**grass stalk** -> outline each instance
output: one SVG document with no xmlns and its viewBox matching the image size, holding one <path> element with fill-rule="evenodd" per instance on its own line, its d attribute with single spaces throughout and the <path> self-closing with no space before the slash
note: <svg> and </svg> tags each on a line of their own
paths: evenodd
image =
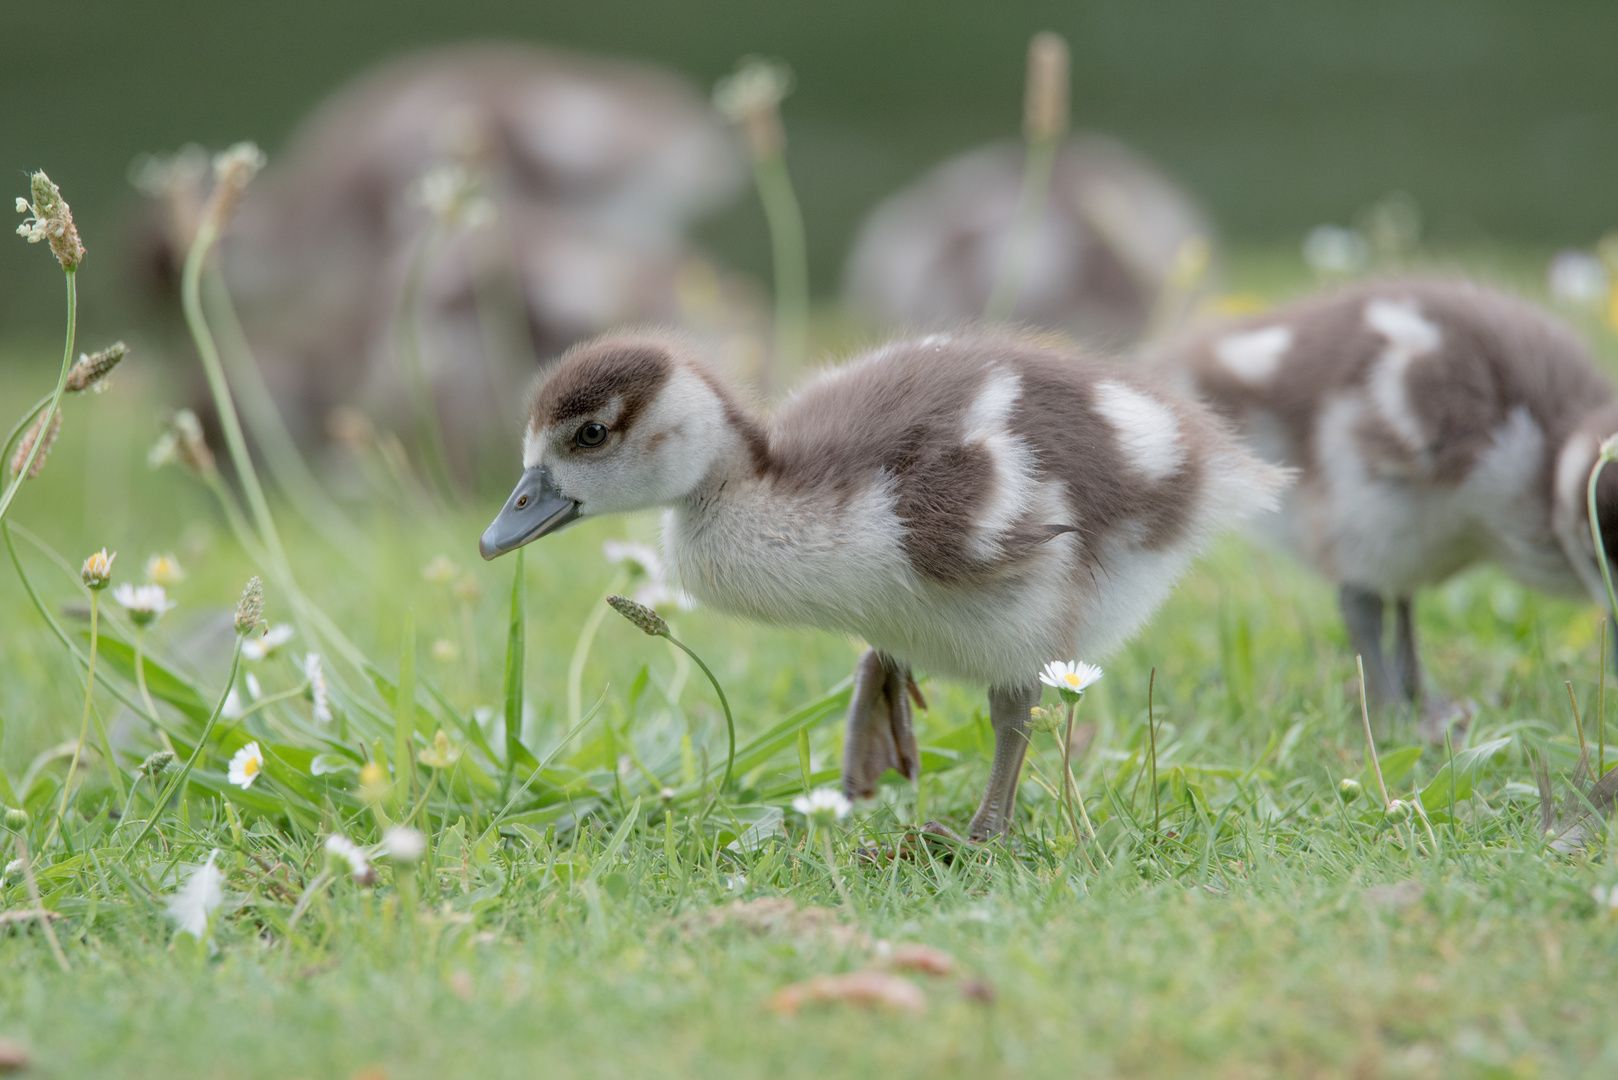
<svg viewBox="0 0 1618 1080">
<path fill-rule="evenodd" d="M 1598 694 L 1597 727 L 1598 756 L 1597 777 L 1605 776 L 1604 746 L 1605 742 L 1605 678 L 1607 666 L 1607 629 L 1609 620 L 1605 618 L 1600 621 L 1600 651 L 1598 655 Z"/>
<path fill-rule="evenodd" d="M 86 684 L 86 697 L 81 726 L 69 767 L 55 821 L 43 848 L 48 849 L 60 830 L 78 763 L 88 734 L 95 680 L 95 670 L 98 651 L 98 621 L 100 588 L 91 590 L 89 663 Z M 108 760 L 108 769 L 116 769 L 115 762 Z"/>
<path fill-rule="evenodd" d="M 422 365 L 419 319 L 420 300 L 431 256 L 439 249 L 441 230 L 436 225 L 420 239 L 412 253 L 398 307 L 394 331 L 394 350 L 415 416 L 420 453 L 428 476 L 442 499 L 454 500 L 455 489 L 448 465 L 448 457 L 434 399 Z"/>
<path fill-rule="evenodd" d="M 801 209 L 788 172 L 783 151 L 754 160 L 753 171 L 756 188 L 765 214 L 771 242 L 773 282 L 775 305 L 775 337 L 772 362 L 763 370 L 761 392 L 767 395 L 772 391 L 776 371 L 794 372 L 800 368 L 806 351 L 809 307 L 809 292 L 806 237 Z"/>
<path fill-rule="evenodd" d="M 1028 144 L 1023 180 L 1011 232 L 1007 239 L 994 287 L 985 310 L 985 319 L 991 322 L 1007 322 L 1013 317 L 1020 294 L 1025 267 L 1031 256 L 1038 233 L 1038 226 L 1046 211 L 1049 189 L 1059 143 L 1059 139 L 1046 139 Z"/>
<path fill-rule="evenodd" d="M 576 726 L 580 718 L 582 707 L 582 681 L 584 669 L 595 638 L 609 610 L 605 603 L 599 603 L 593 606 L 581 630 L 570 659 L 566 689 L 569 727 Z M 603 599 L 618 592 L 627 580 L 627 575 L 620 570 L 603 595 Z"/>
<path fill-rule="evenodd" d="M 155 798 L 152 814 L 134 840 L 124 851 L 125 856 L 137 849 L 143 840 L 153 831 L 162 808 L 187 779 L 206 746 L 207 741 L 217 723 L 239 670 L 244 639 L 243 634 L 237 634 L 228 675 L 224 687 L 203 728 L 191 753 L 183 766 Z"/>
<path fill-rule="evenodd" d="M 64 354 L 57 384 L 46 405 L 40 428 L 41 432 L 48 432 L 60 407 L 69 374 L 74 362 L 73 353 L 76 335 L 76 270 L 64 269 L 66 281 L 66 324 Z M 42 437 L 35 440 L 20 469 L 15 472 L 0 498 L 0 521 L 3 521 L 17 493 L 33 467 L 47 440 Z"/>
<path fill-rule="evenodd" d="M 242 390 L 243 413 L 275 481 L 296 511 L 354 565 L 362 568 L 375 545 L 349 519 L 325 491 L 308 467 L 275 403 L 242 328 L 222 275 L 215 269 L 205 269 L 202 282 L 204 309 L 212 311 L 224 344 L 221 354 L 229 376 Z"/>
<path fill-rule="evenodd" d="M 840 872 L 834 850 L 829 829 L 824 827 L 817 827 L 817 831 L 820 835 L 822 853 L 837 893 L 846 909 L 857 915 L 858 911 Z"/>
<path fill-rule="evenodd" d="M 39 925 L 48 942 L 57 964 L 64 973 L 70 973 L 71 969 L 51 924 L 51 913 L 44 908 L 25 835 L 20 829 L 16 838 L 16 851 L 21 864 L 31 903 Z"/>
<path fill-rule="evenodd" d="M 1359 676 L 1359 693 L 1362 717 L 1368 750 L 1381 797 L 1384 810 L 1388 809 L 1391 803 L 1382 773 L 1369 719 L 1363 663 L 1363 657 L 1356 654 L 1356 663 Z"/>
<path fill-rule="evenodd" d="M 691 658 L 706 676 L 713 687 L 720 701 L 725 716 L 727 731 L 727 755 L 725 771 L 719 790 L 723 792 L 729 790 L 732 781 L 735 756 L 735 728 L 733 716 L 724 691 L 716 677 L 701 658 L 691 649 L 666 630 L 659 635 L 665 638 Z"/>
<path fill-rule="evenodd" d="M 200 227 L 188 253 L 182 274 L 182 304 L 186 321 L 201 359 L 235 471 L 244 491 L 260 537 L 271 559 L 268 569 L 273 569 L 287 586 L 293 582 L 292 573 L 269 507 L 250 455 L 232 393 L 224 374 L 217 344 L 206 319 L 201 300 L 200 285 L 203 265 L 218 236 L 218 226 L 209 218 Z"/>
<path fill-rule="evenodd" d="M 1149 676 L 1148 708 L 1149 714 L 1149 737 L 1151 780 L 1153 797 L 1153 828 L 1154 844 L 1160 835 L 1160 802 L 1157 775 L 1157 751 L 1155 737 L 1155 665 Z"/>
</svg>

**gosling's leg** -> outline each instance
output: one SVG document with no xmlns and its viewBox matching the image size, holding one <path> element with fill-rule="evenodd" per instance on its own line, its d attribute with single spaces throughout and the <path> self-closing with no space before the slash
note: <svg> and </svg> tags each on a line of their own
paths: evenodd
<svg viewBox="0 0 1618 1080">
<path fill-rule="evenodd" d="M 1440 689 L 1427 690 L 1423 688 L 1415 637 L 1412 598 L 1402 597 L 1397 600 L 1395 623 L 1394 669 L 1402 696 L 1416 709 L 1416 730 L 1419 737 L 1430 743 L 1443 744 L 1450 730 L 1464 731 L 1476 709 L 1475 702 L 1458 701 Z"/>
<path fill-rule="evenodd" d="M 1345 584 L 1340 588 L 1339 603 L 1353 649 L 1363 659 L 1365 691 L 1369 703 L 1381 705 L 1400 701 L 1400 691 L 1383 657 L 1382 648 L 1383 615 L 1384 605 L 1381 596 L 1373 592 Z"/>
<path fill-rule="evenodd" d="M 850 800 L 875 796 L 879 777 L 891 767 L 912 782 L 919 776 L 919 754 L 913 730 L 908 693 L 920 697 L 907 667 L 873 649 L 864 653 L 856 664 L 854 687 L 849 707 L 843 762 L 843 792 Z"/>
<path fill-rule="evenodd" d="M 989 780 L 982 802 L 969 827 L 968 838 L 975 842 L 982 842 L 1001 835 L 1009 829 L 1015 804 L 1018 779 L 1029 741 L 1028 726 L 1030 711 L 1040 698 L 1039 683 L 1011 688 L 991 688 L 989 692 L 990 716 L 995 736 L 995 751 Z"/>
<path fill-rule="evenodd" d="M 1414 639 L 1413 610 L 1412 599 L 1408 596 L 1396 598 L 1395 610 L 1395 638 L 1393 656 L 1393 671 L 1402 699 L 1416 704 L 1421 698 L 1421 682 L 1418 657 Z"/>
</svg>

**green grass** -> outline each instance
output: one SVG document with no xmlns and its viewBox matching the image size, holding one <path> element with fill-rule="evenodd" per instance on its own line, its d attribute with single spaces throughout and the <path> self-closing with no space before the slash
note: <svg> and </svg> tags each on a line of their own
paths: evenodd
<svg viewBox="0 0 1618 1080">
<path fill-rule="evenodd" d="M 819 849 L 790 808 L 781 833 L 728 849 L 742 827 L 786 806 L 803 785 L 793 725 L 759 755 L 746 751 L 786 717 L 806 731 L 814 784 L 834 782 L 841 740 L 840 690 L 860 644 L 824 634 L 748 627 L 703 610 L 672 614 L 677 630 L 722 680 L 738 719 L 738 788 L 717 797 L 696 778 L 724 761 L 724 720 L 705 680 L 670 648 L 608 613 L 584 668 L 582 704 L 594 717 L 567 745 L 566 675 L 582 626 L 616 580 L 601 541 L 655 534 L 651 518 L 586 523 L 525 551 L 524 744 L 549 770 L 508 760 L 494 718 L 505 715 L 514 559 L 479 563 L 474 540 L 496 504 L 445 512 L 371 458 L 355 469 L 347 508 L 375 545 L 351 562 L 278 504 L 278 518 L 299 582 L 375 667 L 389 692 L 327 655 L 340 720 L 323 730 L 298 694 L 218 730 L 152 839 L 128 851 L 137 824 L 117 822 L 105 763 L 90 753 L 58 839 L 47 848 L 67 761 L 35 758 L 76 734 L 84 697 L 79 668 L 33 607 L 9 563 L 0 563 L 0 771 L 32 817 L 26 831 L 70 973 L 31 924 L 0 929 L 0 1033 L 30 1045 L 38 1075 L 421 1076 L 465 1075 L 720 1076 L 1594 1076 L 1618 1069 L 1608 990 L 1618 973 L 1618 924 L 1590 895 L 1618 878 L 1608 846 L 1565 858 L 1543 847 L 1529 754 L 1545 754 L 1559 786 L 1579 755 L 1564 683 L 1571 680 L 1593 739 L 1600 644 L 1590 608 L 1538 595 L 1487 569 L 1426 595 L 1418 615 L 1431 679 L 1481 707 L 1464 747 L 1507 740 L 1475 770 L 1437 781 L 1447 753 L 1417 746 L 1407 718 L 1379 720 L 1378 745 L 1397 797 L 1426 789 L 1433 829 L 1388 825 L 1368 795 L 1345 807 L 1336 783 L 1368 774 L 1347 646 L 1326 585 L 1233 537 L 1216 547 L 1143 634 L 1114 657 L 1079 711 L 1096 736 L 1075 769 L 1099 842 L 1076 848 L 1053 793 L 1060 754 L 1042 735 L 1024 773 L 1017 830 L 1009 846 L 948 853 L 907 845 L 907 830 L 926 818 L 964 826 L 987 773 L 988 732 L 980 692 L 924 680 L 931 709 L 918 719 L 927 770 L 918 790 L 895 784 L 837 831 L 833 850 L 854 905 L 844 909 Z M 120 552 L 114 581 L 135 581 L 148 554 L 174 550 L 189 573 L 152 635 L 151 654 L 213 704 L 229 666 L 228 612 L 252 566 L 190 475 L 145 469 L 163 388 L 137 355 L 107 395 L 66 402 L 66 429 L 43 477 L 24 489 L 10 520 L 39 534 L 69 567 L 20 542 L 27 575 L 71 639 L 83 642 L 77 562 L 103 543 Z M 426 750 L 441 725 L 462 754 L 454 783 L 435 782 L 421 819 L 431 838 L 416 905 L 404 903 L 386 858 L 369 888 L 343 878 L 313 890 L 330 830 L 374 843 L 391 799 L 368 805 L 354 769 L 308 776 L 312 751 L 398 761 L 391 692 L 411 625 L 418 709 L 408 751 Z M 914 976 L 929 1002 L 920 1016 L 831 1005 L 780 1017 L 766 1003 L 785 984 L 880 963 L 884 943 L 927 942 L 955 956 L 954 975 Z M 206 951 L 176 933 L 163 908 L 185 870 L 217 847 L 228 894 Z M 95 702 L 118 742 L 126 781 L 155 742 L 105 685 L 133 694 L 115 644 L 103 644 Z M 1281 296 L 1304 285 L 1288 256 L 1258 252 L 1237 262 L 1234 284 Z M 755 932 L 729 905 L 779 896 L 835 916 Z M 222 781 L 228 754 L 249 737 L 274 748 L 266 778 L 244 794 Z M 450 586 L 423 580 L 422 567 L 441 554 L 480 588 L 467 622 Z M 249 665 L 268 696 L 300 686 L 297 664 L 286 654 Z M 165 704 L 164 714 L 183 750 L 201 720 Z M 27 908 L 28 890 L 15 872 L 0 887 L 0 909 Z M 1147 686 L 1155 667 L 1156 791 L 1152 791 Z M 1499 273 L 1530 281 L 1535 259 L 1505 254 Z M 860 847 L 906 845 L 906 859 L 862 859 Z M 154 695 L 190 702 L 181 683 L 153 679 Z M 4 416 L 38 394 L 7 383 Z M 269 586 L 270 619 L 289 620 L 289 599 Z M 419 764 L 406 771 L 418 800 L 433 776 Z M 659 790 L 677 788 L 670 822 Z"/>
</svg>

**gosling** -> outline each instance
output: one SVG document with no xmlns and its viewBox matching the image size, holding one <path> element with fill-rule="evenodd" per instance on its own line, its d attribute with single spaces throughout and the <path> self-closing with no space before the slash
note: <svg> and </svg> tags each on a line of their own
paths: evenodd
<svg viewBox="0 0 1618 1080">
<path fill-rule="evenodd" d="M 1278 513 L 1258 520 L 1261 530 L 1339 587 L 1340 606 L 1353 648 L 1364 660 L 1366 693 L 1373 701 L 1422 703 L 1413 611 L 1414 593 L 1482 560 L 1493 560 L 1529 586 L 1606 600 L 1587 512 L 1586 485 L 1603 440 L 1618 430 L 1618 403 L 1576 336 L 1546 313 L 1516 297 L 1466 281 L 1411 278 L 1351 286 L 1168 343 L 1148 363 L 1177 372 L 1202 399 L 1236 424 L 1258 456 L 1301 472 Z M 1603 473 L 1597 493 L 1597 517 L 1609 559 L 1618 553 L 1618 469 Z M 1455 711 L 1429 700 L 1422 731 L 1435 739 Z M 1392 657 L 1382 655 L 1385 599 L 1395 604 Z"/>
<path fill-rule="evenodd" d="M 1250 455 L 1207 409 L 1178 399 L 1140 374 L 1006 333 L 973 332 L 895 342 L 820 374 L 761 422 L 682 340 L 657 334 L 615 334 L 572 348 L 537 386 L 523 445 L 524 477 L 479 543 L 482 557 L 491 559 L 588 516 L 666 507 L 664 541 L 688 591 L 712 608 L 764 623 L 815 627 L 859 636 L 872 646 L 857 662 L 843 759 L 843 789 L 850 798 L 871 797 L 887 768 L 915 781 L 920 764 L 907 695 L 913 666 L 938 676 L 987 685 L 995 748 L 990 779 L 967 836 L 981 842 L 1009 830 L 1041 665 L 1058 658 L 1100 658 L 1144 623 L 1208 539 L 1273 503 L 1286 474 Z"/>
</svg>

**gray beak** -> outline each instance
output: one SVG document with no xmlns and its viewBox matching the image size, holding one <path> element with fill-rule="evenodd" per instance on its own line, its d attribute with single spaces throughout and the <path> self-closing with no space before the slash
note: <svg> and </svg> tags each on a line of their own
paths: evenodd
<svg viewBox="0 0 1618 1080">
<path fill-rule="evenodd" d="M 479 553 L 487 561 L 559 529 L 579 517 L 577 502 L 562 495 L 556 487 L 549 470 L 543 466 L 527 469 L 503 508 L 479 540 Z"/>
</svg>

